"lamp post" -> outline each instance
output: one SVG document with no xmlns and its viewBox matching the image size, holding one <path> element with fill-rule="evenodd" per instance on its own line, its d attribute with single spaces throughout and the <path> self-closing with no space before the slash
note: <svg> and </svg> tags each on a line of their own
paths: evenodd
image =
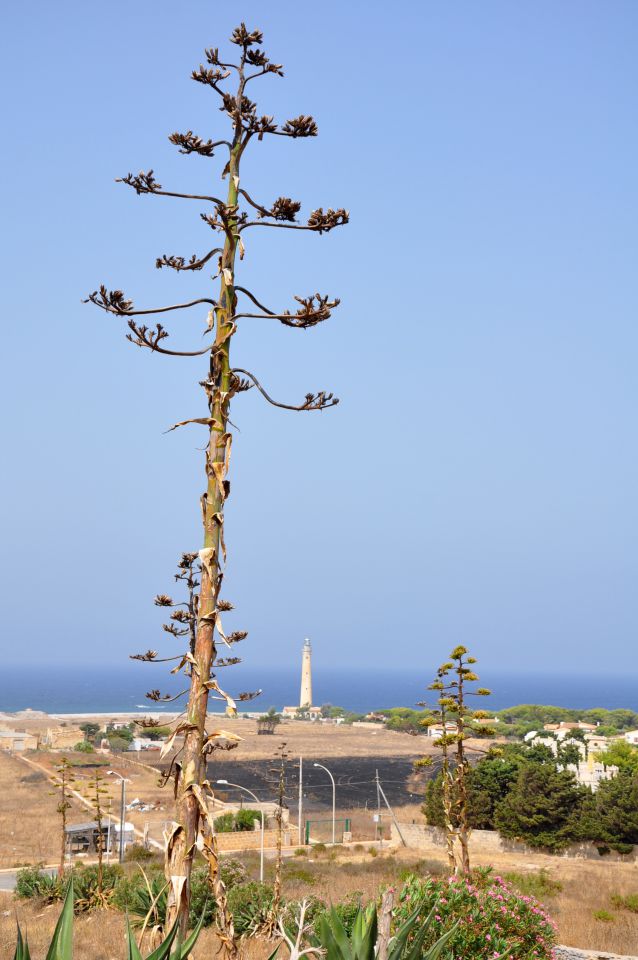
<svg viewBox="0 0 638 960">
<path fill-rule="evenodd" d="M 255 794 L 247 788 L 237 784 L 231 783 L 225 779 L 217 779 L 216 784 L 235 788 L 248 794 L 256 801 L 260 808 L 259 810 L 261 818 L 261 832 L 260 855 L 260 882 L 264 882 L 264 834 L 265 828 L 263 807 Z"/>
<path fill-rule="evenodd" d="M 119 778 L 121 782 L 120 818 L 119 854 L 119 862 L 124 863 L 125 831 L 125 799 L 126 791 L 125 784 L 129 781 L 120 774 L 112 770 L 107 771 L 107 776 L 115 776 Z"/>
<path fill-rule="evenodd" d="M 336 787 L 334 778 L 331 772 L 324 765 L 315 762 L 313 766 L 323 769 L 328 775 L 332 783 L 332 794 L 333 798 L 332 807 L 332 845 L 335 846 L 335 824 L 336 802 Z"/>
</svg>

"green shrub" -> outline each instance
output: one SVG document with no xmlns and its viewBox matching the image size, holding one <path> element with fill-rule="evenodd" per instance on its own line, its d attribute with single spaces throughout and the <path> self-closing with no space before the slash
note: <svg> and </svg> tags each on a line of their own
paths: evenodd
<svg viewBox="0 0 638 960">
<path fill-rule="evenodd" d="M 631 854 L 634 848 L 634 844 L 626 842 L 618 841 L 609 841 L 609 847 L 616 852 L 620 854 L 625 855 Z"/>
<path fill-rule="evenodd" d="M 505 874 L 505 879 L 521 893 L 531 895 L 539 899 L 554 896 L 562 890 L 563 886 L 560 882 L 553 879 L 545 868 L 537 872 L 524 873 L 512 872 Z"/>
<path fill-rule="evenodd" d="M 509 960 L 551 960 L 555 939 L 555 925 L 538 902 L 532 896 L 522 896 L 514 890 L 499 876 L 474 874 L 471 878 L 427 879 L 411 878 L 402 889 L 394 918 L 395 929 L 417 910 L 422 921 L 435 907 L 434 924 L 423 945 L 425 949 L 431 947 L 436 937 L 458 925 L 449 943 L 450 955 L 459 958 L 483 958 L 506 954 Z"/>
<path fill-rule="evenodd" d="M 305 848 L 301 847 L 299 847 L 294 850 L 294 856 L 297 857 L 303 857 L 307 856 L 308 852 Z"/>
<path fill-rule="evenodd" d="M 73 749 L 78 752 L 91 753 L 95 752 L 93 746 L 90 742 L 86 741 L 79 741 Z"/>
<path fill-rule="evenodd" d="M 310 870 L 293 864 L 290 866 L 286 865 L 284 875 L 287 880 L 297 880 L 310 886 L 316 884 L 317 878 L 315 874 Z"/>
<path fill-rule="evenodd" d="M 41 867 L 26 867 L 18 871 L 15 891 L 16 897 L 23 899 L 42 898 L 48 903 L 63 899 L 66 888 L 65 880 L 42 870 Z"/>
<path fill-rule="evenodd" d="M 615 922 L 615 916 L 611 913 L 603 909 L 599 909 L 593 913 L 594 919 L 600 922 L 609 923 Z"/>
<path fill-rule="evenodd" d="M 625 909 L 634 913 L 638 913 L 638 894 L 631 894 L 624 896 L 617 894 L 612 894 L 610 899 L 613 906 L 619 909 Z"/>
<path fill-rule="evenodd" d="M 223 833 L 232 832 L 234 827 L 234 816 L 230 811 L 221 815 L 214 820 L 214 827 L 217 833 Z"/>
<path fill-rule="evenodd" d="M 221 861 L 220 866 L 220 876 L 227 890 L 231 889 L 234 886 L 248 882 L 249 878 L 247 869 L 243 862 L 235 858 L 228 858 Z"/>
<path fill-rule="evenodd" d="M 251 831 L 255 829 L 255 821 L 257 821 L 261 827 L 261 815 L 260 811 L 248 809 L 239 809 L 234 816 L 234 829 L 238 831 Z"/>
<path fill-rule="evenodd" d="M 112 896 L 116 886 L 121 877 L 121 869 L 116 865 L 104 864 L 102 872 L 102 898 L 98 894 L 98 865 L 77 866 L 73 871 L 69 871 L 61 878 L 37 867 L 28 867 L 18 872 L 16 886 L 16 896 L 20 898 L 38 898 L 50 903 L 61 900 L 65 897 L 71 877 L 73 878 L 75 911 L 80 912 L 89 910 L 97 906 L 101 906 Z"/>
<path fill-rule="evenodd" d="M 104 906 L 106 901 L 112 898 L 117 884 L 123 874 L 119 865 L 103 864 L 102 869 L 102 891 L 101 896 L 98 887 L 98 865 L 90 864 L 73 870 L 73 879 L 75 906 L 75 912 L 85 912 L 97 907 Z"/>
<path fill-rule="evenodd" d="M 327 850 L 326 844 L 322 843 L 323 842 L 319 842 L 312 845 L 312 852 L 316 854 L 321 854 L 326 852 Z"/>
<path fill-rule="evenodd" d="M 274 900 L 274 891 L 271 885 L 250 880 L 248 883 L 239 884 L 231 888 L 228 893 L 228 908 L 232 915 L 236 933 L 242 936 L 252 935 L 256 934 L 268 919 Z"/>
<path fill-rule="evenodd" d="M 378 851 L 376 847 L 370 846 L 368 849 L 368 854 L 373 858 L 378 856 Z"/>
<path fill-rule="evenodd" d="M 624 897 L 624 902 L 623 904 L 624 908 L 634 913 L 638 913 L 638 894 L 629 894 Z"/>
<path fill-rule="evenodd" d="M 154 855 L 153 851 L 139 843 L 134 843 L 125 848 L 124 859 L 127 862 L 142 862 L 154 859 Z"/>
</svg>

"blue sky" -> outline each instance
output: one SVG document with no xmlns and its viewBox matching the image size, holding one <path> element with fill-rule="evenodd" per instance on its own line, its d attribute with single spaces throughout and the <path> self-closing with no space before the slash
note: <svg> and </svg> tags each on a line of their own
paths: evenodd
<svg viewBox="0 0 638 960">
<path fill-rule="evenodd" d="M 214 293 L 206 271 L 178 276 L 153 268 L 156 255 L 203 252 L 210 237 L 197 204 L 136 195 L 113 178 L 152 167 L 165 187 L 204 193 L 218 185 L 219 163 L 178 154 L 166 135 L 189 128 L 215 140 L 227 129 L 214 94 L 188 78 L 207 46 L 223 45 L 239 19 L 265 30 L 265 50 L 285 66 L 286 79 L 266 78 L 253 91 L 266 114 L 316 116 L 320 137 L 296 142 L 277 137 L 251 147 L 242 169 L 247 190 L 267 202 L 283 193 L 302 200 L 305 207 L 347 206 L 352 225 L 323 236 L 253 230 L 240 278 L 267 303 L 288 308 L 292 295 L 319 290 L 343 298 L 332 320 L 309 333 L 247 320 L 233 342 L 235 364 L 253 370 L 276 397 L 296 401 L 308 390 L 333 389 L 343 402 L 324 414 L 292 415 L 268 407 L 254 391 L 237 398 L 227 538 L 230 553 L 225 593 L 237 606 L 233 627 L 251 631 L 242 654 L 255 665 L 296 658 L 304 635 L 313 638 L 316 662 L 406 667 L 427 674 L 454 643 L 466 642 L 486 668 L 613 673 L 635 663 L 637 555 L 636 328 L 638 7 L 633 2 L 413 2 L 233 3 L 232 17 L 218 4 L 43 3 L 13 4 L 5 16 L 2 280 L 4 437 L 2 569 L 5 660 L 120 661 L 129 651 L 163 643 L 152 595 L 170 589 L 174 562 L 182 550 L 198 549 L 203 433 L 197 426 L 164 435 L 171 422 L 206 413 L 198 382 L 206 364 L 147 355 L 125 342 L 123 323 L 79 302 L 101 282 L 123 289 L 141 308 Z M 170 324 L 175 344 L 198 346 L 200 317 L 193 311 Z"/>
</svg>

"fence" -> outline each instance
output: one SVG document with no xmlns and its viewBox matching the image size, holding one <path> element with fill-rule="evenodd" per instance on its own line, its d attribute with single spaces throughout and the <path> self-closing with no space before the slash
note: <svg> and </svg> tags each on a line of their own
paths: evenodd
<svg viewBox="0 0 638 960">
<path fill-rule="evenodd" d="M 327 843 L 332 843 L 333 835 L 333 822 L 332 818 L 323 819 L 306 820 L 305 825 L 305 844 L 320 842 Z M 334 820 L 334 837 L 336 843 L 344 843 L 344 834 L 351 832 L 351 822 L 349 818 L 339 818 Z"/>
</svg>

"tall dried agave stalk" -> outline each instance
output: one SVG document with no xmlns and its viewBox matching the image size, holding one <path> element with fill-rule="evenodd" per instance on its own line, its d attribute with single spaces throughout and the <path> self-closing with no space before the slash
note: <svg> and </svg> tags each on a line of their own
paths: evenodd
<svg viewBox="0 0 638 960">
<path fill-rule="evenodd" d="M 263 38 L 259 30 L 249 31 L 242 22 L 229 39 L 239 50 L 238 63 L 223 62 L 217 48 L 205 50 L 207 64 L 192 72 L 192 79 L 214 91 L 221 99 L 220 109 L 231 120 L 229 139 L 204 140 L 191 131 L 171 133 L 169 139 L 182 153 L 211 158 L 219 147 L 228 152 L 221 179 L 227 179 L 226 198 L 163 190 L 151 170 L 120 178 L 139 195 L 168 196 L 212 204 L 211 211 L 200 214 L 202 220 L 223 242 L 201 256 L 162 255 L 155 265 L 180 271 L 199 271 L 209 262 L 215 266 L 220 285 L 217 299 L 206 295 L 184 303 L 139 311 L 122 292 L 102 286 L 87 299 L 109 313 L 126 318 L 129 330 L 127 338 L 135 345 L 166 356 L 209 356 L 208 372 L 201 383 L 206 396 L 208 413 L 173 425 L 200 424 L 208 429 L 206 460 L 207 488 L 201 499 L 205 543 L 199 553 L 201 572 L 193 648 L 184 655 L 184 668 L 191 673 L 186 714 L 177 731 L 185 736 L 177 793 L 176 820 L 167 842 L 168 874 L 171 883 L 168 923 L 179 917 L 182 928 L 186 928 L 190 898 L 189 881 L 200 823 L 208 813 L 202 789 L 205 772 L 205 726 L 210 689 L 225 697 L 230 714 L 235 711 L 235 702 L 220 689 L 212 672 L 218 639 L 227 643 L 218 614 L 224 609 L 219 599 L 226 553 L 223 534 L 225 502 L 229 494 L 228 474 L 232 437 L 228 429 L 231 399 L 254 386 L 269 403 L 287 410 L 310 411 L 327 409 L 339 401 L 329 392 L 308 393 L 299 405 L 275 402 L 252 372 L 231 365 L 230 346 L 239 322 L 245 318 L 270 319 L 295 329 L 308 329 L 328 319 L 339 301 L 318 293 L 296 298 L 296 312 L 270 310 L 249 290 L 235 281 L 236 258 L 245 255 L 244 235 L 248 229 L 266 227 L 324 233 L 348 222 L 346 209 L 314 209 L 304 224 L 297 221 L 300 203 L 282 195 L 269 205 L 255 201 L 240 183 L 240 163 L 250 141 L 261 141 L 267 136 L 282 136 L 294 139 L 317 136 L 317 126 L 312 116 L 300 115 L 279 126 L 270 115 L 258 115 L 256 104 L 245 95 L 249 83 L 265 75 L 283 76 L 282 65 L 273 63 L 259 47 Z M 136 317 L 188 309 L 200 305 L 209 307 L 202 332 L 212 340 L 202 349 L 187 351 L 166 348 L 167 331 L 159 321 L 152 329 Z M 251 301 L 247 311 L 238 307 L 238 294 Z M 231 75 L 237 80 L 231 93 L 224 88 Z"/>
<path fill-rule="evenodd" d="M 86 796 L 92 805 L 97 829 L 96 847 L 98 862 L 96 895 L 99 902 L 104 903 L 103 882 L 103 857 L 105 848 L 103 831 L 104 819 L 104 810 L 103 801 L 109 793 L 108 789 L 105 787 L 103 778 L 97 767 L 89 778 Z M 124 825 L 122 822 L 119 843 L 123 842 Z"/>
<path fill-rule="evenodd" d="M 282 741 L 276 752 L 278 765 L 270 771 L 277 775 L 277 805 L 276 814 L 277 830 L 275 872 L 273 891 L 273 901 L 268 920 L 264 932 L 266 936 L 273 937 L 278 929 L 278 923 L 280 915 L 281 901 L 283 845 L 283 819 L 284 802 L 286 798 L 286 763 L 289 759 L 289 755 L 286 749 L 286 743 Z"/>
<path fill-rule="evenodd" d="M 73 768 L 67 758 L 63 757 L 59 764 L 55 766 L 56 774 L 52 780 L 54 789 L 51 793 L 59 798 L 55 811 L 60 814 L 61 822 L 60 849 L 60 860 L 57 873 L 60 878 L 64 875 L 66 855 L 66 837 L 67 815 L 68 811 L 72 806 L 70 799 L 70 792 L 76 784 L 73 772 Z"/>
<path fill-rule="evenodd" d="M 194 656 L 196 646 L 199 596 L 197 591 L 201 584 L 202 568 L 198 554 L 184 553 L 180 559 L 174 579 L 185 589 L 186 600 L 176 601 L 170 595 L 158 594 L 154 601 L 156 606 L 170 609 L 169 622 L 163 624 L 163 631 L 177 639 L 188 638 L 188 650 L 176 656 L 159 658 L 155 649 L 132 655 L 132 659 L 150 662 L 178 662 L 171 672 L 186 671 L 192 680 Z M 216 923 L 226 956 L 235 956 L 237 951 L 232 915 L 228 911 L 226 893 L 219 869 L 219 857 L 212 816 L 209 811 L 208 799 L 212 796 L 212 788 L 205 778 L 201 784 L 194 784 L 193 789 L 200 801 L 202 850 L 208 864 L 209 883 L 217 905 Z M 205 728 L 202 754 L 204 771 L 208 760 L 215 751 L 234 749 L 242 738 L 233 732 L 220 728 L 209 731 Z M 183 759 L 186 743 L 185 738 L 182 746 L 177 748 L 161 781 L 163 786 L 172 778 L 177 796 L 183 767 Z M 211 685 L 216 676 L 216 671 L 240 662 L 239 657 L 219 657 L 215 651 L 211 664 Z M 176 727 L 164 745 L 160 754 L 160 760 L 171 752 L 184 725 L 178 720 Z M 186 691 L 174 697 L 163 695 L 155 688 L 145 695 L 149 700 L 166 702 L 180 698 Z M 234 700 L 221 690 L 220 695 L 209 692 L 209 697 L 227 702 L 227 711 L 235 712 Z M 239 631 L 226 635 L 226 645 L 231 646 L 239 642 L 246 636 L 245 632 Z M 159 727 L 159 720 L 144 717 L 138 724 L 144 728 Z M 237 700 L 246 701 L 253 699 L 260 691 L 240 693 Z M 171 877 L 170 848 L 167 844 L 167 880 Z M 229 610 L 233 605 L 218 599 L 218 610 Z"/>
<path fill-rule="evenodd" d="M 425 727 L 437 722 L 443 725 L 443 734 L 436 742 L 442 753 L 442 785 L 447 855 L 452 874 L 470 874 L 469 838 L 471 831 L 469 821 L 468 775 L 469 761 L 464 743 L 471 735 L 467 722 L 488 717 L 485 711 L 472 709 L 467 703 L 467 698 L 473 696 L 489 696 L 491 691 L 485 688 L 468 689 L 467 685 L 478 681 L 479 677 L 470 667 L 476 663 L 476 658 L 469 656 L 466 647 L 459 645 L 451 652 L 450 659 L 438 668 L 436 680 L 427 689 L 438 691 L 438 708 L 433 709 L 421 722 Z M 431 758 L 427 757 L 417 762 L 418 767 L 431 765 Z M 447 722 L 455 723 L 455 732 L 447 732 Z M 493 733 L 487 728 L 483 733 Z"/>
</svg>

